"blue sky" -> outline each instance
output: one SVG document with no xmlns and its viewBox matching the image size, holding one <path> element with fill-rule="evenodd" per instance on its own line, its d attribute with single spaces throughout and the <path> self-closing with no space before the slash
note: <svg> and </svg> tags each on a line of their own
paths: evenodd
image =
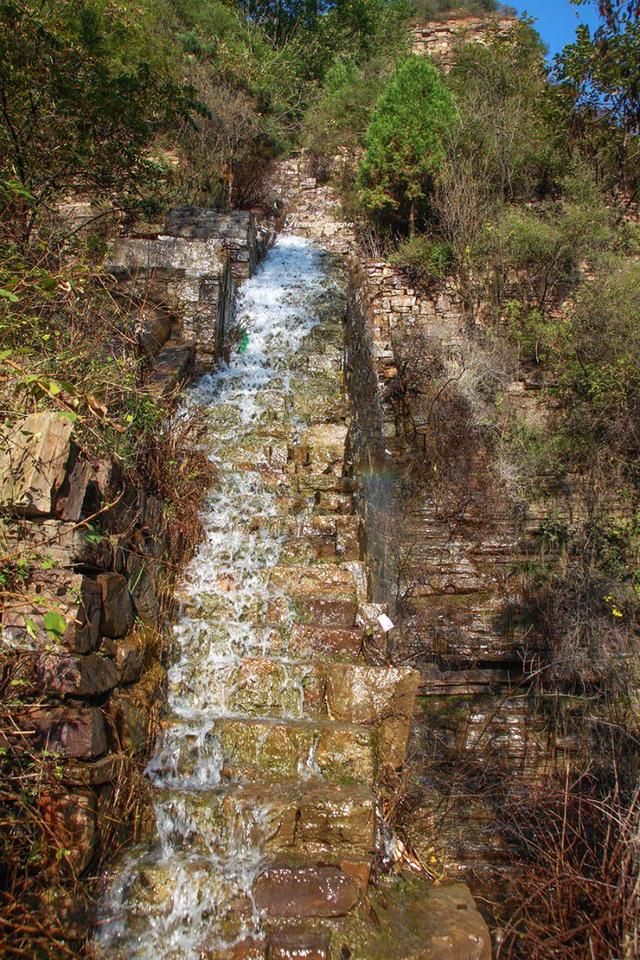
<svg viewBox="0 0 640 960">
<path fill-rule="evenodd" d="M 535 26 L 548 48 L 551 56 L 561 50 L 563 46 L 573 40 L 577 26 L 582 22 L 594 26 L 598 21 L 595 2 L 585 6 L 576 7 L 568 0 L 514 0 L 508 0 L 509 4 L 517 9 L 519 13 L 527 13 L 536 20 Z"/>
</svg>

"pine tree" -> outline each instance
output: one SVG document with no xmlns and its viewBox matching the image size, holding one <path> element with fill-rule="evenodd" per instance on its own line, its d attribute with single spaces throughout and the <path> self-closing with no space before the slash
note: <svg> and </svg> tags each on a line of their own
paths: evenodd
<svg viewBox="0 0 640 960">
<path fill-rule="evenodd" d="M 366 136 L 366 151 L 360 165 L 359 182 L 361 200 L 367 208 L 376 213 L 393 210 L 408 218 L 409 232 L 414 233 L 418 202 L 429 194 L 433 178 L 445 155 L 444 141 L 447 129 L 456 121 L 456 107 L 453 98 L 436 68 L 428 58 L 412 55 L 401 61 L 376 106 Z"/>
</svg>

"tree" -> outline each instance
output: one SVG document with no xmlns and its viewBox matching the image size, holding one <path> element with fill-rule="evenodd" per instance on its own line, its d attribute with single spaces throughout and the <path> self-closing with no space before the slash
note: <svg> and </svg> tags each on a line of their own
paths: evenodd
<svg viewBox="0 0 640 960">
<path fill-rule="evenodd" d="M 434 65 L 428 58 L 413 55 L 401 61 L 376 106 L 365 139 L 366 151 L 360 165 L 358 181 L 362 203 L 372 212 L 399 211 L 401 220 L 408 219 L 409 235 L 414 234 L 419 202 L 424 200 L 433 188 L 433 179 L 445 156 L 445 136 L 457 119 L 455 102 Z"/>
<path fill-rule="evenodd" d="M 558 57 L 556 67 L 559 79 L 574 90 L 577 104 L 598 114 L 606 111 L 611 121 L 619 125 L 631 136 L 636 137 L 640 134 L 640 4 L 635 0 L 601 0 L 598 5 L 603 22 L 592 34 L 589 28 L 583 25 L 578 28 L 575 42 L 567 46 Z M 579 6 L 586 0 L 573 0 Z"/>
<path fill-rule="evenodd" d="M 95 4 L 61 0 L 57 4 L 22 0 L 1 0 L 0 5 L 0 195 L 4 196 L 8 185 L 17 184 L 22 195 L 29 198 L 30 210 L 26 228 L 27 237 L 35 216 L 50 205 L 57 196 L 68 190 L 88 190 L 99 196 L 116 196 L 127 206 L 133 206 L 152 194 L 159 171 L 147 152 L 156 134 L 168 129 L 191 110 L 190 93 L 174 79 L 154 49 L 152 32 L 146 45 L 134 20 L 149 11 L 142 2 L 130 10 L 132 21 L 123 20 L 114 28 L 108 13 Z"/>
</svg>

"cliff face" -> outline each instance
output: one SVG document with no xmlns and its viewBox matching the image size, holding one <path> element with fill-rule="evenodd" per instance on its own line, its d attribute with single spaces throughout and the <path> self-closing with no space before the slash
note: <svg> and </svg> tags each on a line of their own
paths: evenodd
<svg viewBox="0 0 640 960">
<path fill-rule="evenodd" d="M 496 16 L 477 17 L 469 16 L 438 22 L 415 23 L 411 32 L 412 53 L 432 57 L 443 70 L 449 70 L 454 63 L 457 48 L 466 43 L 486 43 L 488 38 L 496 35 L 502 37 L 507 36 L 516 21 L 514 17 Z"/>
</svg>

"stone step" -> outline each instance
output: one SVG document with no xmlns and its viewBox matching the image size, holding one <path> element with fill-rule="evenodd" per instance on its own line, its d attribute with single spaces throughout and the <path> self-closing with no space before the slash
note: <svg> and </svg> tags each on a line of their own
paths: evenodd
<svg viewBox="0 0 640 960">
<path fill-rule="evenodd" d="M 197 923 L 196 939 L 202 946 L 219 941 L 231 943 L 245 938 L 257 924 L 252 897 L 252 884 L 259 866 L 252 861 L 238 858 L 226 862 L 174 852 L 167 860 L 160 853 L 138 860 L 126 879 L 127 940 L 140 943 L 154 928 L 163 927 L 168 935 L 162 954 L 163 958 L 178 960 L 184 956 L 184 946 L 179 933 Z"/>
<path fill-rule="evenodd" d="M 328 862 L 309 862 L 289 856 L 279 858 L 263 866 L 253 884 L 253 897 L 257 907 L 269 918 L 297 919 L 304 918 L 333 918 L 344 917 L 352 911 L 366 894 L 370 876 L 371 864 L 369 859 L 340 859 L 339 855 Z"/>
<path fill-rule="evenodd" d="M 276 783 L 286 779 L 316 780 L 341 784 L 374 784 L 377 772 L 377 732 L 370 727 L 351 723 L 326 720 L 304 721 L 277 721 L 266 719 L 220 719 L 203 726 L 177 717 L 170 726 L 148 768 L 148 775 L 159 787 L 208 789 L 226 781 Z"/>
<path fill-rule="evenodd" d="M 405 690 L 417 691 L 418 673 L 404 668 L 392 668 L 313 660 L 299 662 L 268 657 L 249 657 L 240 659 L 222 658 L 184 663 L 174 667 L 170 675 L 173 691 L 172 706 L 176 714 L 190 716 L 194 711 L 235 717 L 301 719 L 333 718 L 345 722 L 353 721 L 374 724 L 385 724 L 406 718 L 410 707 Z"/>
<path fill-rule="evenodd" d="M 173 848 L 184 849 L 198 856 L 222 856 L 229 850 L 257 850 L 262 854 L 282 852 L 333 859 L 370 858 L 375 848 L 375 798 L 369 787 L 295 782 L 268 785 L 242 785 L 208 791 L 160 791 L 156 794 L 155 811 L 158 830 L 163 842 L 169 842 Z"/>
<path fill-rule="evenodd" d="M 285 595 L 292 598 L 300 598 L 351 599 L 355 597 L 358 601 L 367 602 L 367 570 L 365 562 L 359 561 L 347 561 L 337 564 L 301 564 L 279 565 L 270 569 L 266 577 L 268 586 L 273 594 Z"/>
<path fill-rule="evenodd" d="M 317 659 L 350 662 L 362 659 L 365 631 L 359 627 L 344 629 L 314 625 L 281 623 L 268 626 L 263 626 L 249 622 L 221 621 L 215 622 L 194 618 L 183 618 L 178 631 L 178 641 L 184 653 L 202 663 L 204 659 L 213 657 L 226 658 L 263 658 L 267 655 L 275 659 L 306 661 Z"/>
</svg>

